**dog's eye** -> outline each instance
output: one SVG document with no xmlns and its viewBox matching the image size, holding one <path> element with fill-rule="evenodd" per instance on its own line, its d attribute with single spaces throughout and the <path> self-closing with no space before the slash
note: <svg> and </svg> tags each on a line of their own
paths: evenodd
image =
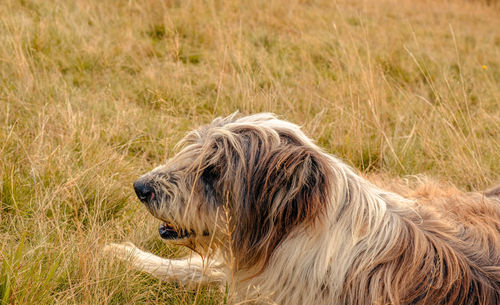
<svg viewBox="0 0 500 305">
<path fill-rule="evenodd" d="M 216 193 L 215 192 L 215 185 L 218 181 L 219 175 L 215 167 L 211 166 L 204 170 L 201 176 L 201 180 L 206 198 L 209 201 L 215 200 Z"/>
<path fill-rule="evenodd" d="M 211 183 L 215 182 L 218 178 L 219 175 L 215 167 L 216 166 L 210 166 L 204 170 L 202 174 L 202 180 L 203 178 L 204 182 Z"/>
</svg>

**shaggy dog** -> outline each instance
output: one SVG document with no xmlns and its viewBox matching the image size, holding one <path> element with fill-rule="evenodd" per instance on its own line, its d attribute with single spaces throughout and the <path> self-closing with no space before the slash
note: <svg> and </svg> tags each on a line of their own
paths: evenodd
<svg viewBox="0 0 500 305">
<path fill-rule="evenodd" d="M 415 189 L 404 188 L 402 183 L 395 185 L 400 194 L 383 190 L 359 176 L 345 163 L 321 150 L 294 124 L 278 119 L 270 113 L 238 118 L 234 115 L 216 119 L 210 124 L 189 133 L 182 142 L 183 149 L 165 164 L 140 177 L 134 184 L 137 195 L 152 215 L 162 221 L 159 231 L 162 238 L 194 249 L 192 257 L 182 260 L 164 259 L 138 249 L 131 244 L 110 244 L 106 249 L 123 259 L 128 259 L 137 268 L 165 280 L 175 279 L 186 285 L 196 285 L 208 282 L 228 283 L 231 302 L 276 304 L 500 304 L 500 188 L 483 193 L 463 193 L 452 187 L 439 187 L 435 184 L 422 184 Z"/>
</svg>

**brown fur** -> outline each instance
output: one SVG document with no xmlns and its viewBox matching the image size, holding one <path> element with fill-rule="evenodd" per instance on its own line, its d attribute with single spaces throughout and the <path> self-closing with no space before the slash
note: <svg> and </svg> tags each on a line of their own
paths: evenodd
<svg viewBox="0 0 500 305">
<path fill-rule="evenodd" d="M 398 216 L 394 221 L 400 221 L 402 230 L 393 233 L 399 242 L 386 249 L 369 265 L 364 265 L 361 271 L 355 268 L 350 273 L 343 291 L 345 304 L 368 304 L 376 300 L 381 304 L 500 304 L 500 201 L 491 196 L 484 196 L 478 193 L 464 193 L 453 187 L 442 185 L 432 182 L 419 185 L 415 191 L 401 185 L 395 186 L 393 181 L 392 186 L 409 198 L 416 200 L 414 210 L 398 207 L 396 203 L 392 208 Z"/>
</svg>

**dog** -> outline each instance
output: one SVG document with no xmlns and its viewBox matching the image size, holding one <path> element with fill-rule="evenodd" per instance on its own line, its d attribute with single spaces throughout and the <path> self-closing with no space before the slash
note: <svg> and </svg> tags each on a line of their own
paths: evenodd
<svg viewBox="0 0 500 305">
<path fill-rule="evenodd" d="M 363 178 L 341 160 L 323 151 L 294 124 L 280 119 L 273 114 L 264 113 L 241 117 L 237 115 L 216 119 L 210 124 L 188 133 L 180 143 L 181 151 L 168 161 L 135 181 L 133 186 L 138 197 L 151 214 L 162 222 L 159 229 L 160 238 L 193 249 L 193 254 L 187 259 L 165 259 L 143 251 L 131 244 L 109 244 L 105 250 L 131 263 L 136 268 L 164 280 L 176 280 L 191 288 L 204 283 L 229 284 L 229 302 L 262 304 L 500 304 L 500 187 L 481 193 L 464 193 L 451 186 L 442 187 L 435 183 L 421 183 L 412 189 L 400 182 L 398 193 L 384 190 Z"/>
</svg>

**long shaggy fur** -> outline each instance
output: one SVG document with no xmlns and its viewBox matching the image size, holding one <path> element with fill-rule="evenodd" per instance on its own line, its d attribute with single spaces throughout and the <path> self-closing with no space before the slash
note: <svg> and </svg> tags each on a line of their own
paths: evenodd
<svg viewBox="0 0 500 305">
<path fill-rule="evenodd" d="M 129 258 L 136 267 L 163 279 L 176 279 L 189 286 L 201 282 L 229 282 L 231 300 L 265 304 L 500 304 L 500 204 L 498 187 L 484 193 L 463 193 L 452 187 L 441 186 L 435 183 L 419 183 L 412 187 L 400 182 L 389 185 L 393 192 L 383 190 L 361 177 L 342 161 L 322 151 L 294 124 L 280 120 L 269 113 L 239 118 L 233 116 L 215 119 L 212 123 L 188 134 L 181 144 L 183 149 L 165 164 L 139 178 L 154 189 L 154 196 L 144 204 L 152 214 L 187 236 L 174 241 L 189 247 L 199 254 L 185 260 L 172 260 L 156 257 L 129 245 L 110 245 L 106 248 L 123 258 Z"/>
</svg>

